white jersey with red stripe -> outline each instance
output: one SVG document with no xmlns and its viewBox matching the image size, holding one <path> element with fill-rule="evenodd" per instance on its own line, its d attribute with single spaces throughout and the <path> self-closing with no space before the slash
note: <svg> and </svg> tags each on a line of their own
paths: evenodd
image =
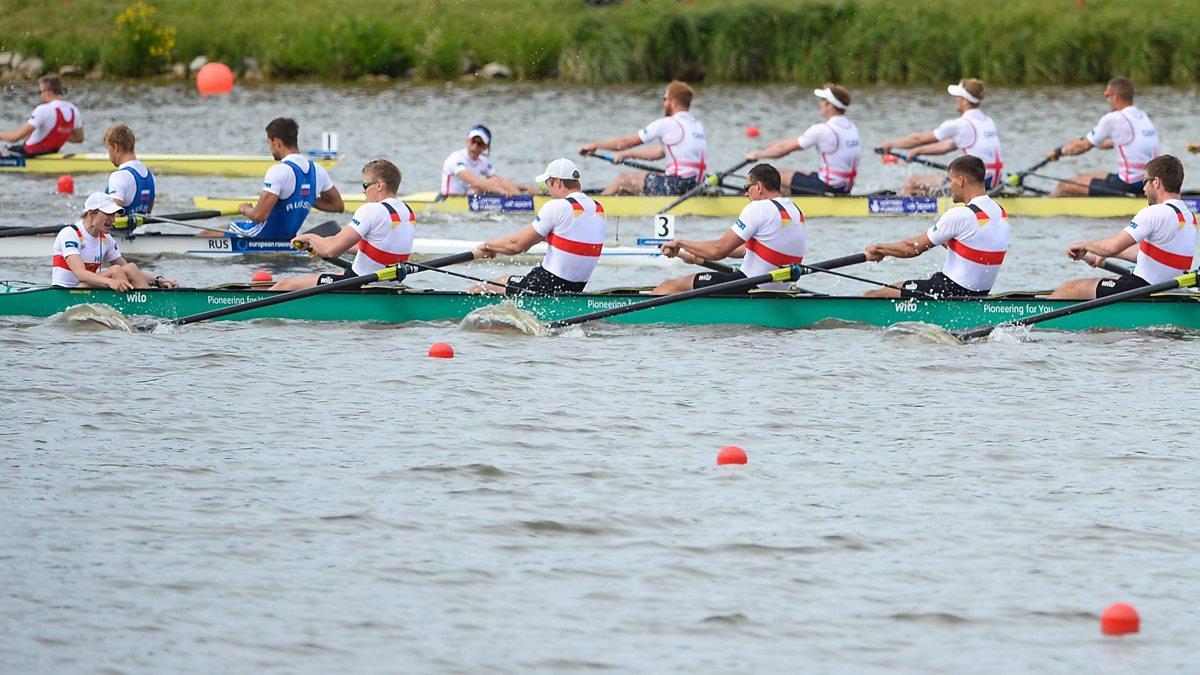
<svg viewBox="0 0 1200 675">
<path fill-rule="evenodd" d="M 1085 137 L 1094 146 L 1099 146 L 1106 140 L 1112 140 L 1118 159 L 1115 173 L 1126 183 L 1136 183 L 1144 180 L 1145 164 L 1160 154 L 1160 145 L 1156 130 L 1148 115 L 1132 104 L 1120 110 L 1111 112 L 1103 116 L 1096 126 Z"/>
<path fill-rule="evenodd" d="M 66 143 L 73 130 L 83 127 L 81 116 L 77 107 L 68 101 L 57 99 L 36 107 L 27 121 L 34 128 L 25 142 L 25 150 L 27 154 L 32 155 L 56 152 Z"/>
<path fill-rule="evenodd" d="M 934 136 L 940 141 L 952 137 L 956 146 L 965 153 L 979 158 L 986 164 L 985 183 L 990 187 L 997 185 L 1000 179 L 1003 166 L 1001 145 L 997 129 L 993 120 L 978 108 L 966 110 L 959 118 L 945 121 L 934 130 Z"/>
<path fill-rule="evenodd" d="M 81 220 L 62 228 L 56 236 L 53 246 L 52 275 L 52 285 L 72 288 L 80 286 L 80 281 L 68 266 L 66 259 L 71 256 L 79 256 L 87 271 L 98 273 L 103 262 L 112 262 L 122 257 L 114 237 L 109 234 L 103 234 L 98 237 L 92 236 L 84 227 Z"/>
<path fill-rule="evenodd" d="M 743 208 L 731 230 L 745 242 L 746 252 L 740 269 L 748 277 L 764 274 L 784 265 L 802 262 L 806 246 L 806 226 L 804 216 L 798 207 L 787 197 L 753 200 Z M 789 281 L 760 284 L 759 289 L 786 290 L 791 286 Z"/>
<path fill-rule="evenodd" d="M 1138 243 L 1139 247 L 1136 266 L 1133 273 L 1150 284 L 1154 284 L 1169 280 L 1191 269 L 1197 242 L 1197 219 L 1182 200 L 1172 199 L 1160 204 L 1148 206 L 1139 211 L 1124 230 Z"/>
<path fill-rule="evenodd" d="M 660 140 L 664 148 L 667 163 L 664 173 L 685 178 L 702 178 L 706 172 L 707 142 L 702 124 L 688 111 L 681 111 L 669 117 L 659 118 L 637 133 L 643 144 L 656 139 Z"/>
<path fill-rule="evenodd" d="M 607 221 L 602 205 L 580 191 L 561 199 L 553 199 L 542 206 L 531 226 L 547 241 L 547 252 L 541 264 L 544 269 L 564 280 L 575 282 L 585 282 L 589 279 L 599 260 L 606 231 Z"/>
<path fill-rule="evenodd" d="M 858 130 L 855 124 L 843 115 L 835 115 L 826 121 L 810 126 L 797 140 L 801 150 L 815 146 L 820 155 L 820 164 L 816 175 L 827 185 L 834 188 L 843 188 L 849 191 L 853 188 L 861 152 L 861 144 Z"/>
<path fill-rule="evenodd" d="M 352 219 L 348 224 L 361 238 L 352 268 L 355 275 L 365 275 L 396 263 L 407 261 L 411 253 L 415 232 L 415 213 L 404 201 L 392 196 L 380 202 L 367 202 L 356 210 Z"/>
<path fill-rule="evenodd" d="M 458 178 L 458 174 L 465 170 L 480 178 L 490 178 L 496 173 L 491 162 L 486 156 L 481 154 L 478 158 L 472 159 L 467 149 L 463 148 L 451 153 L 443 163 L 442 171 L 441 194 L 446 195 L 466 195 L 472 186 Z"/>
<path fill-rule="evenodd" d="M 957 284 L 972 291 L 990 292 L 994 285 L 1009 246 L 1011 227 L 1004 209 L 987 195 L 982 195 L 971 200 L 968 205 L 954 207 L 946 211 L 926 233 L 933 244 L 947 247 L 947 255 L 942 272 Z"/>
</svg>

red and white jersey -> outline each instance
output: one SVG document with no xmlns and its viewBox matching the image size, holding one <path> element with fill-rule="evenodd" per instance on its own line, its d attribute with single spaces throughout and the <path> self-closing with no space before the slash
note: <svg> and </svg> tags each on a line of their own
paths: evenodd
<svg viewBox="0 0 1200 675">
<path fill-rule="evenodd" d="M 361 237 L 353 264 L 354 275 L 364 275 L 394 264 L 407 261 L 411 253 L 415 232 L 415 214 L 407 204 L 398 198 L 392 197 L 379 202 L 368 202 L 359 207 L 348 225 Z"/>
<path fill-rule="evenodd" d="M 481 154 L 478 158 L 472 159 L 467 149 L 463 148 L 451 153 L 443 163 L 442 171 L 441 194 L 446 195 L 466 195 L 472 186 L 458 178 L 458 174 L 465 170 L 481 178 L 490 178 L 496 173 L 491 162 L 486 156 Z"/>
<path fill-rule="evenodd" d="M 1003 208 L 985 194 L 973 199 L 965 206 L 957 206 L 947 210 L 926 233 L 932 243 L 947 247 L 947 255 L 942 272 L 960 286 L 975 291 L 989 292 L 993 287 L 1009 246 L 1011 225 Z"/>
<path fill-rule="evenodd" d="M 576 192 L 562 199 L 555 199 L 543 204 L 531 226 L 545 239 L 548 246 L 547 252 L 541 264 L 547 271 L 565 280 L 575 282 L 586 282 L 598 263 L 604 241 L 607 223 L 603 208 L 600 204 L 581 192 Z"/>
<path fill-rule="evenodd" d="M 1131 105 L 1117 111 L 1113 111 L 1103 116 L 1097 125 L 1087 134 L 1086 139 L 1097 147 L 1106 140 L 1112 140 L 1118 159 L 1116 173 L 1125 183 L 1136 183 L 1144 180 L 1144 171 L 1146 163 L 1160 154 L 1160 145 L 1154 125 L 1146 114 L 1135 106 Z"/>
<path fill-rule="evenodd" d="M 665 170 L 666 175 L 700 179 L 704 176 L 706 169 L 707 143 L 703 126 L 690 112 L 682 111 L 668 117 L 664 117 L 654 121 L 638 132 L 639 137 L 644 144 L 656 139 L 661 141 L 665 151 L 667 164 Z"/>
<path fill-rule="evenodd" d="M 977 107 L 968 110 L 958 118 L 945 121 L 934 130 L 934 135 L 939 141 L 952 137 L 956 146 L 966 154 L 980 158 L 986 167 L 985 184 L 990 187 L 997 185 L 1000 179 L 1003 165 L 1000 139 L 994 121 Z"/>
<path fill-rule="evenodd" d="M 27 121 L 35 128 L 25 142 L 25 151 L 28 156 L 56 152 L 67 142 L 73 130 L 83 126 L 80 113 L 77 107 L 61 98 L 36 107 Z"/>
<path fill-rule="evenodd" d="M 835 188 L 843 188 L 848 191 L 853 188 L 861 152 L 860 138 L 856 125 L 843 115 L 835 115 L 826 121 L 810 126 L 797 140 L 802 150 L 815 146 L 820 155 L 820 164 L 816 174 L 825 184 Z"/>
<path fill-rule="evenodd" d="M 1139 249 L 1136 267 L 1133 273 L 1150 284 L 1154 284 L 1169 280 L 1191 269 L 1198 238 L 1196 217 L 1182 200 L 1171 199 L 1160 204 L 1148 206 L 1139 211 L 1124 230 L 1138 243 Z"/>
<path fill-rule="evenodd" d="M 784 265 L 802 262 L 806 245 L 805 219 L 799 208 L 787 197 L 752 201 L 743 208 L 731 230 L 745 242 L 746 252 L 740 269 L 748 277 L 764 274 Z M 760 289 L 787 290 L 792 282 L 773 282 L 759 285 Z"/>
<path fill-rule="evenodd" d="M 115 261 L 121 257 L 114 237 L 110 235 L 92 236 L 84 227 L 81 220 L 72 225 L 65 226 L 58 233 L 53 243 L 52 285 L 72 288 L 80 286 L 80 281 L 68 266 L 66 259 L 71 256 L 79 256 L 86 270 L 95 273 L 100 271 L 102 263 Z"/>
</svg>

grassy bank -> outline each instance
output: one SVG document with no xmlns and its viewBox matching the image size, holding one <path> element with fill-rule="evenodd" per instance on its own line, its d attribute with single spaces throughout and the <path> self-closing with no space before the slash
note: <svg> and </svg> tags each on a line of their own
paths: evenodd
<svg viewBox="0 0 1200 675">
<path fill-rule="evenodd" d="M 1200 2 L 1171 0 L 1149 4 L 1096 0 L 1013 0 L 987 7 L 976 0 L 901 2 L 894 0 L 797 0 L 789 3 L 760 0 L 635 0 L 616 6 L 586 7 L 581 0 L 338 0 L 244 0 L 162 0 L 136 25 L 116 21 L 134 0 L 3 0 L 0 4 L 0 49 L 41 56 L 52 70 L 61 65 L 101 66 L 109 77 L 146 74 L 201 54 L 236 65 L 251 56 L 272 77 L 354 78 L 365 75 L 451 79 L 460 75 L 463 60 L 504 63 L 521 79 L 559 78 L 578 82 L 662 81 L 677 77 L 693 81 L 746 81 L 939 83 L 974 74 L 996 84 L 1067 84 L 1100 82 L 1115 74 L 1127 74 L 1138 83 L 1196 84 L 1200 74 Z M 161 51 L 169 31 L 169 55 L 145 55 L 157 39 Z"/>
</svg>

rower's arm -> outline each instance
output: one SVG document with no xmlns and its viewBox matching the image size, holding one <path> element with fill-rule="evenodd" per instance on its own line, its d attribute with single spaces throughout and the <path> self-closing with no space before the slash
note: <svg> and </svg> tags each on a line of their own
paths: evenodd
<svg viewBox="0 0 1200 675">
<path fill-rule="evenodd" d="M 630 159 L 657 160 L 665 157 L 665 151 L 663 147 L 659 145 L 649 145 L 644 147 L 616 153 L 612 156 L 617 160 Z"/>
<path fill-rule="evenodd" d="M 1102 239 L 1077 242 L 1068 247 L 1067 256 L 1074 260 L 1083 259 L 1089 253 L 1104 257 L 1119 257 L 1124 260 L 1136 261 L 1136 254 L 1137 244 L 1131 235 L 1123 230 L 1118 233 Z M 1134 249 L 1132 258 L 1124 257 L 1129 253 L 1131 248 Z"/>
<path fill-rule="evenodd" d="M 117 280 L 101 276 L 101 275 L 87 270 L 80 255 L 75 254 L 64 257 L 65 261 L 70 271 L 74 274 L 81 284 L 93 288 L 109 288 L 113 290 L 126 290 L 119 287 L 121 284 Z"/>
<path fill-rule="evenodd" d="M 317 256 L 324 258 L 334 258 L 342 255 L 359 242 L 361 237 L 353 227 L 345 226 L 335 235 L 328 237 L 307 233 L 296 236 L 293 240 L 303 242 Z"/>
<path fill-rule="evenodd" d="M 704 241 L 676 240 L 662 246 L 665 254 L 670 249 L 683 249 L 702 259 L 711 260 L 720 260 L 730 256 L 734 251 L 743 246 L 745 242 L 733 230 L 727 230 L 720 239 Z"/>
<path fill-rule="evenodd" d="M 1115 257 L 1128 262 L 1132 262 L 1136 263 L 1140 247 L 1138 244 L 1132 244 L 1124 250 L 1110 257 Z"/>
<path fill-rule="evenodd" d="M 939 155 L 948 153 L 954 151 L 957 147 L 953 138 L 948 138 L 933 143 L 929 143 L 910 148 L 907 153 L 910 159 L 914 158 L 921 155 Z"/>
<path fill-rule="evenodd" d="M 581 147 L 580 151 L 585 153 L 594 151 L 599 149 L 620 150 L 643 144 L 641 138 L 637 133 L 627 135 L 594 142 Z"/>
<path fill-rule="evenodd" d="M 1062 156 L 1069 156 L 1080 155 L 1090 150 L 1095 146 L 1085 137 L 1081 137 L 1064 143 L 1057 151 L 1051 151 Z"/>
<path fill-rule="evenodd" d="M 11 143 L 25 140 L 34 130 L 33 124 L 25 123 L 16 129 L 4 132 L 0 132 L 0 140 Z"/>
<path fill-rule="evenodd" d="M 779 158 L 796 151 L 800 150 L 799 140 L 795 137 L 775 141 L 770 144 L 763 150 L 749 152 L 745 155 L 745 159 L 756 160 L 770 158 Z"/>
<path fill-rule="evenodd" d="M 867 247 L 864 251 L 868 261 L 879 261 L 886 257 L 905 258 L 916 257 L 933 248 L 935 244 L 930 240 L 927 232 L 920 235 L 898 242 L 875 244 Z"/>
<path fill-rule="evenodd" d="M 72 131 L 68 138 L 68 142 L 77 143 L 82 143 L 84 140 L 84 129 L 81 127 L 75 127 Z"/>
<path fill-rule="evenodd" d="M 928 132 L 916 132 L 905 137 L 900 138 L 887 141 L 877 146 L 885 150 L 897 148 L 910 148 L 916 146 L 934 143 L 938 140 L 932 131 Z"/>
<path fill-rule="evenodd" d="M 334 186 L 321 193 L 314 203 L 314 208 L 325 212 L 340 213 L 344 212 L 345 208 L 343 200 L 338 189 Z"/>
<path fill-rule="evenodd" d="M 528 224 L 518 232 L 507 236 L 489 240 L 480 245 L 480 248 L 486 251 L 508 255 L 515 255 L 523 253 L 536 244 L 543 241 L 544 237 L 534 228 L 532 224 Z"/>
<path fill-rule="evenodd" d="M 278 196 L 263 189 L 255 206 L 248 203 L 243 203 L 239 205 L 239 212 L 245 217 L 254 223 L 264 222 L 268 217 L 278 200 Z"/>
</svg>

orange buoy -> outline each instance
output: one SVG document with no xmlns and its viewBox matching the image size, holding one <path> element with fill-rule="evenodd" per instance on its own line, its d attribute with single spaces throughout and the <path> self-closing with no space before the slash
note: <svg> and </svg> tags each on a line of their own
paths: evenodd
<svg viewBox="0 0 1200 675">
<path fill-rule="evenodd" d="M 73 178 L 69 175 L 61 175 L 57 181 L 57 190 L 59 194 L 74 194 L 75 188 Z"/>
<path fill-rule="evenodd" d="M 431 345 L 428 352 L 428 356 L 435 358 L 442 358 L 449 359 L 454 358 L 454 352 L 452 347 L 448 343 L 442 342 L 438 342 Z"/>
<path fill-rule="evenodd" d="M 1114 603 L 1104 610 L 1101 616 L 1101 631 L 1103 635 L 1123 635 L 1140 632 L 1140 618 L 1135 608 L 1125 603 Z"/>
<path fill-rule="evenodd" d="M 747 464 L 747 453 L 741 447 L 730 445 L 722 448 L 718 453 L 717 460 L 717 465 L 736 464 Z"/>
<path fill-rule="evenodd" d="M 219 62 L 210 62 L 203 66 L 196 75 L 196 87 L 201 95 L 217 95 L 230 93 L 234 83 L 234 74 L 228 66 Z"/>
<path fill-rule="evenodd" d="M 253 282 L 273 282 L 273 275 L 267 270 L 258 270 L 252 275 L 251 280 Z"/>
<path fill-rule="evenodd" d="M 751 125 L 745 128 L 745 135 L 752 138 L 760 135 L 759 129 L 755 125 Z"/>
</svg>

